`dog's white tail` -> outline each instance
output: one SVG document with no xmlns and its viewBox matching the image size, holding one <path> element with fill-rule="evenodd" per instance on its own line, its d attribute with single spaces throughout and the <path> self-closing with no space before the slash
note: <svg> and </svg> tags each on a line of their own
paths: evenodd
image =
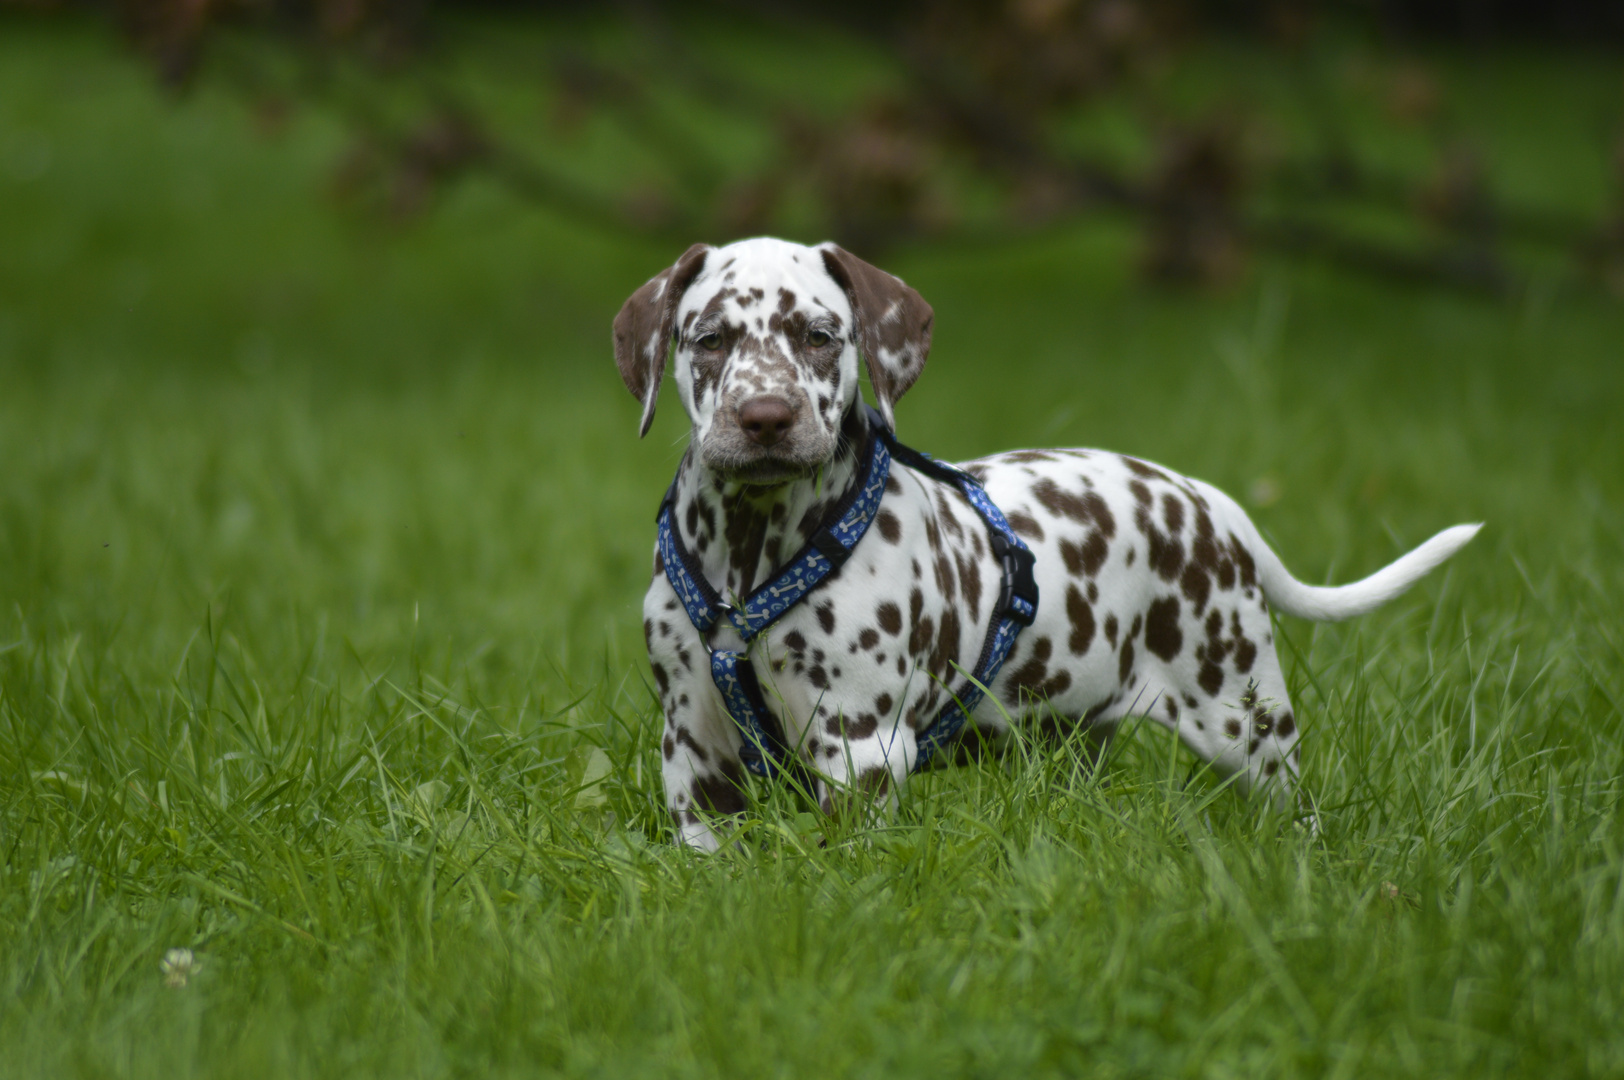
<svg viewBox="0 0 1624 1080">
<path fill-rule="evenodd" d="M 1377 572 L 1358 582 L 1338 587 L 1321 587 L 1304 584 L 1292 576 L 1275 553 L 1260 539 L 1253 551 L 1264 593 L 1278 611 L 1316 621 L 1338 621 L 1367 613 L 1402 594 L 1418 580 L 1453 555 L 1474 537 L 1481 527 L 1480 523 L 1458 525 L 1444 530 Z"/>
</svg>

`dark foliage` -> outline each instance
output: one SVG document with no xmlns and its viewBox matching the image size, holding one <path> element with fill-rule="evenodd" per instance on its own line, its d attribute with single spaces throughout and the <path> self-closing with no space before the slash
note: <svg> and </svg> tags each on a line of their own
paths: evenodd
<svg viewBox="0 0 1624 1080">
<path fill-rule="evenodd" d="M 1591 46 L 1619 40 L 1624 21 L 1616 5 L 1570 1 L 1549 5 L 1353 0 L 1324 4 L 1206 0 L 920 0 L 888 4 L 782 4 L 745 16 L 785 33 L 831 29 L 868 42 L 895 59 L 903 78 L 834 118 L 763 94 L 689 56 L 673 9 L 651 2 L 621 12 L 664 56 L 659 85 L 633 62 L 617 66 L 563 40 L 534 71 L 558 104 L 548 140 L 565 144 L 587 116 L 609 117 L 663 160 L 666 181 L 632 190 L 604 190 L 565 179 L 432 73 L 438 11 L 426 0 L 118 0 L 117 17 L 169 86 L 183 88 L 202 73 L 235 80 L 270 119 L 300 96 L 320 96 L 345 111 L 355 142 L 335 171 L 335 191 L 403 218 L 421 211 L 442 187 L 474 169 L 499 178 L 516 191 L 607 227 L 668 236 L 675 243 L 781 228 L 789 206 L 810 207 L 819 231 L 865 252 L 915 238 L 993 239 L 1095 212 L 1128 216 L 1142 230 L 1141 268 L 1156 280 L 1210 282 L 1232 278 L 1255 249 L 1300 253 L 1377 273 L 1503 292 L 1520 278 L 1512 251 L 1558 252 L 1583 279 L 1624 280 L 1624 213 L 1592 222 L 1501 201 L 1477 154 L 1451 127 L 1434 75 L 1418 64 L 1396 65 L 1385 90 L 1392 121 L 1425 128 L 1435 147 L 1436 167 L 1424 183 L 1385 173 L 1354 153 L 1333 107 L 1323 106 L 1316 150 L 1290 158 L 1257 149 L 1255 117 L 1218 109 L 1192 114 L 1167 101 L 1167 79 L 1205 34 L 1249 35 L 1294 60 L 1304 101 L 1331 100 L 1308 50 L 1326 20 L 1357 21 L 1389 42 L 1422 36 L 1583 39 Z M 672 89 L 768 127 L 776 149 L 764 166 L 723 168 L 662 128 L 657 105 Z M 1156 151 L 1137 168 L 1067 147 L 1053 132 L 1076 109 L 1101 100 L 1125 102 Z M 304 73 L 291 87 L 258 76 L 252 63 L 205 64 L 228 28 L 235 40 L 271 37 L 291 48 Z M 419 86 L 417 111 L 406 119 L 353 88 L 336 94 L 331 71 L 340 64 Z M 1337 227 L 1323 206 L 1370 207 L 1408 222 L 1416 243 L 1379 242 Z M 958 193 L 966 183 L 988 193 L 993 211 L 967 214 Z M 580 4 L 483 4 L 497 12 L 571 9 Z M 1623 140 L 1614 185 L 1624 195 Z"/>
</svg>

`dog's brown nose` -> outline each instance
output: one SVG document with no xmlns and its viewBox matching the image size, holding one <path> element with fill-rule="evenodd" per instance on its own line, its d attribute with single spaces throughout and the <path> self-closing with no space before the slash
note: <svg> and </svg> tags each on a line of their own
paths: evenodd
<svg viewBox="0 0 1624 1080">
<path fill-rule="evenodd" d="M 764 447 L 770 447 L 781 441 L 794 421 L 794 414 L 789 404 L 778 397 L 760 396 L 751 399 L 739 407 L 738 420 L 741 428 L 752 441 Z"/>
</svg>

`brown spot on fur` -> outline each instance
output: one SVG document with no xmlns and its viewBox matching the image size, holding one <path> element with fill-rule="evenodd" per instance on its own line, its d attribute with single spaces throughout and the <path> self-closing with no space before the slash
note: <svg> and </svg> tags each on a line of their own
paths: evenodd
<svg viewBox="0 0 1624 1080">
<path fill-rule="evenodd" d="M 1240 571 L 1240 580 L 1243 587 L 1251 588 L 1257 586 L 1256 567 L 1254 561 L 1250 553 L 1233 533 L 1230 533 L 1230 548 L 1231 554 Z"/>
<path fill-rule="evenodd" d="M 687 727 L 681 726 L 676 729 L 675 740 L 678 745 L 686 746 L 693 756 L 702 763 L 707 762 L 709 757 L 708 753 L 695 739 Z"/>
<path fill-rule="evenodd" d="M 1114 536 L 1116 527 L 1114 517 L 1104 499 L 1094 492 L 1088 491 L 1079 496 L 1070 493 L 1061 488 L 1051 479 L 1044 478 L 1037 481 L 1032 488 L 1032 494 L 1038 502 L 1051 512 L 1080 524 L 1094 524 L 1107 539 Z"/>
<path fill-rule="evenodd" d="M 1246 638 L 1242 637 L 1236 640 L 1234 658 L 1236 670 L 1242 674 L 1248 673 L 1254 664 L 1257 654 L 1257 646 Z"/>
<path fill-rule="evenodd" d="M 1179 626 L 1180 604 L 1176 597 L 1164 597 L 1151 603 L 1146 614 L 1145 639 L 1146 647 L 1163 660 L 1171 662 L 1179 653 L 1183 643 L 1182 632 Z"/>
<path fill-rule="evenodd" d="M 882 509 L 876 517 L 875 522 L 883 539 L 889 544 L 896 544 L 900 541 L 901 533 L 901 522 L 891 511 Z"/>
<path fill-rule="evenodd" d="M 797 527 L 799 532 L 804 536 L 810 536 L 819 528 L 827 513 L 828 507 L 822 500 L 814 502 L 804 513 Z"/>
<path fill-rule="evenodd" d="M 1092 577 L 1096 575 L 1107 557 L 1109 549 L 1106 541 L 1100 530 L 1092 530 L 1080 545 L 1067 540 L 1061 540 L 1060 551 L 1068 571 L 1073 577 L 1086 575 Z"/>
<path fill-rule="evenodd" d="M 1049 637 L 1041 637 L 1034 643 L 1032 656 L 1011 677 L 1011 686 L 1018 694 L 1033 697 L 1053 697 L 1071 686 L 1070 673 L 1062 669 L 1050 676 L 1046 665 L 1052 655 L 1053 647 Z"/>
<path fill-rule="evenodd" d="M 891 775 L 888 769 L 883 766 L 868 766 L 860 772 L 857 778 L 857 787 L 876 796 L 882 796 L 888 792 L 891 781 Z"/>
<path fill-rule="evenodd" d="M 820 626 L 826 634 L 833 633 L 835 626 L 834 606 L 832 602 L 826 602 L 816 608 L 816 615 Z"/>
<path fill-rule="evenodd" d="M 895 603 L 887 601 L 880 604 L 876 609 L 876 619 L 881 629 L 891 636 L 895 636 L 900 633 L 902 626 L 902 618 L 900 610 Z"/>
<path fill-rule="evenodd" d="M 1114 614 L 1108 614 L 1104 623 L 1104 633 L 1111 648 L 1114 652 L 1117 647 L 1117 641 L 1119 626 L 1118 620 Z"/>
<path fill-rule="evenodd" d="M 857 741 L 868 738 L 874 734 L 878 726 L 878 719 L 874 714 L 864 713 L 854 719 L 846 719 L 841 715 L 832 716 L 826 723 L 825 728 L 827 734 L 832 737 Z"/>
<path fill-rule="evenodd" d="M 1172 494 L 1164 494 L 1162 502 L 1164 523 L 1170 533 L 1177 534 L 1182 531 L 1185 510 L 1183 502 Z"/>
<path fill-rule="evenodd" d="M 1225 732 L 1232 738 L 1238 738 L 1241 733 L 1241 725 L 1238 720 L 1231 718 L 1225 722 Z"/>
<path fill-rule="evenodd" d="M 1153 479 L 1171 482 L 1167 474 L 1152 465 L 1126 455 L 1120 455 L 1121 459 L 1127 468 L 1137 476 L 1146 479 Z"/>
<path fill-rule="evenodd" d="M 890 714 L 894 703 L 893 699 L 889 693 L 882 693 L 875 699 L 875 708 L 878 714 L 884 716 Z"/>
<path fill-rule="evenodd" d="M 964 529 L 957 517 L 944 489 L 938 488 L 936 495 L 936 499 L 938 510 L 941 516 L 941 527 L 943 531 L 959 539 L 964 537 Z M 962 495 L 955 491 L 954 493 L 962 500 Z"/>
<path fill-rule="evenodd" d="M 1044 531 L 1036 519 L 1021 511 L 1012 511 L 1005 518 L 1013 531 L 1032 540 L 1042 542 L 1045 537 Z"/>
<path fill-rule="evenodd" d="M 1218 546 L 1210 536 L 1197 535 L 1191 546 L 1191 555 L 1192 563 L 1208 573 L 1213 573 L 1217 571 L 1219 564 L 1219 557 Z"/>
<path fill-rule="evenodd" d="M 1221 688 L 1223 683 L 1224 677 L 1222 669 L 1210 660 L 1206 660 L 1203 664 L 1198 677 L 1198 682 L 1202 689 L 1210 696 L 1216 696 Z"/>
<path fill-rule="evenodd" d="M 1080 656 L 1086 654 L 1090 647 L 1096 632 L 1096 625 L 1091 606 L 1074 585 L 1068 586 L 1066 606 L 1071 628 L 1071 632 L 1068 643 L 1069 650 L 1075 655 Z"/>
<path fill-rule="evenodd" d="M 1243 674 L 1249 671 L 1256 657 L 1257 651 L 1255 644 L 1246 638 L 1240 623 L 1238 610 L 1233 610 L 1230 618 L 1231 640 L 1228 646 L 1234 650 L 1237 670 Z M 1213 635 L 1212 621 L 1209 616 L 1209 635 Z M 1255 684 L 1251 684 L 1254 688 L 1255 698 Z"/>
<path fill-rule="evenodd" d="M 930 660 L 930 669 L 945 678 L 950 675 L 952 663 L 957 661 L 960 645 L 960 625 L 957 609 L 949 606 L 941 615 L 941 625 Z"/>
<path fill-rule="evenodd" d="M 972 619 L 979 620 L 979 603 L 982 592 L 980 565 L 975 559 L 967 559 L 955 551 L 955 560 L 958 571 L 960 592 L 964 596 Z"/>
<path fill-rule="evenodd" d="M 1148 545 L 1147 559 L 1149 566 L 1165 580 L 1171 582 L 1177 577 L 1183 566 L 1185 554 L 1183 544 L 1176 536 L 1165 534 L 1157 527 L 1152 514 L 1152 506 L 1147 501 L 1136 508 L 1135 523 L 1140 532 L 1147 537 Z"/>
<path fill-rule="evenodd" d="M 916 656 L 931 650 L 935 640 L 935 622 L 930 616 L 920 616 L 913 622 L 908 644 L 908 652 Z"/>
<path fill-rule="evenodd" d="M 1124 642 L 1121 652 L 1119 666 L 1119 682 L 1126 682 L 1133 669 L 1135 654 L 1134 643 L 1130 640 Z"/>
<path fill-rule="evenodd" d="M 938 594 L 949 604 L 953 603 L 956 593 L 956 583 L 954 566 L 944 551 L 936 559 L 933 568 L 936 581 Z"/>
<path fill-rule="evenodd" d="M 1195 612 L 1198 616 L 1204 609 L 1210 594 L 1211 580 L 1209 573 L 1198 561 L 1193 559 L 1186 564 L 1180 583 L 1181 590 L 1186 599 L 1192 603 Z"/>
<path fill-rule="evenodd" d="M 797 631 L 792 630 L 784 636 L 783 641 L 786 647 L 797 652 L 804 652 L 807 647 L 807 643 L 804 637 Z"/>
<path fill-rule="evenodd" d="M 1287 710 L 1280 717 L 1276 723 L 1275 729 L 1277 737 L 1281 739 L 1287 739 L 1296 731 L 1293 713 Z"/>
<path fill-rule="evenodd" d="M 880 639 L 878 631 L 872 628 L 864 628 L 860 633 L 857 642 L 858 647 L 864 650 L 868 650 L 874 648 L 878 643 Z"/>
<path fill-rule="evenodd" d="M 739 784 L 738 765 L 730 760 L 722 763 L 723 773 L 695 779 L 691 787 L 691 798 L 694 805 L 721 814 L 743 813 L 747 805 Z"/>
</svg>

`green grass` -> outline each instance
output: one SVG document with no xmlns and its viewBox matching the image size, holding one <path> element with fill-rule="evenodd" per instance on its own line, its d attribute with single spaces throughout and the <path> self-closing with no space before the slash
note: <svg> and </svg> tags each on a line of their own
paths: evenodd
<svg viewBox="0 0 1624 1080">
<path fill-rule="evenodd" d="M 817 843 L 822 823 L 771 799 L 726 856 L 701 858 L 670 847 L 636 611 L 647 579 L 654 504 L 679 453 L 684 424 L 670 396 L 647 442 L 610 362 L 607 324 L 623 296 L 677 253 L 601 238 L 473 181 L 414 226 L 384 229 L 325 202 L 324 175 L 342 133 L 311 113 L 268 140 L 228 96 L 163 101 L 140 69 L 97 33 L 12 19 L 0 30 L 0 1076 L 1065 1075 L 1619 1075 L 1624 1069 L 1624 438 L 1624 311 L 1597 296 L 1536 290 L 1505 305 L 1264 262 L 1225 295 L 1161 295 L 1131 281 L 1132 236 L 1103 224 L 1004 249 L 904 252 L 888 261 L 936 305 L 939 337 L 928 376 L 898 410 L 908 440 L 953 457 L 1040 443 L 1102 445 L 1158 460 L 1245 496 L 1266 478 L 1280 496 L 1255 516 L 1300 577 L 1348 581 L 1451 522 L 1489 522 L 1462 556 L 1388 609 L 1347 626 L 1280 625 L 1323 836 L 1286 833 L 1229 792 L 1187 778 L 1190 762 L 1159 730 L 1134 729 L 1101 778 L 1083 776 L 1069 750 L 1019 746 L 1009 758 L 934 774 L 911 788 L 894 826 Z M 1507 74 L 1527 90 L 1507 143 L 1534 112 L 1568 115 L 1571 60 L 1518 56 Z M 185 988 L 165 987 L 158 962 L 174 946 L 194 948 L 201 964 Z"/>
</svg>

